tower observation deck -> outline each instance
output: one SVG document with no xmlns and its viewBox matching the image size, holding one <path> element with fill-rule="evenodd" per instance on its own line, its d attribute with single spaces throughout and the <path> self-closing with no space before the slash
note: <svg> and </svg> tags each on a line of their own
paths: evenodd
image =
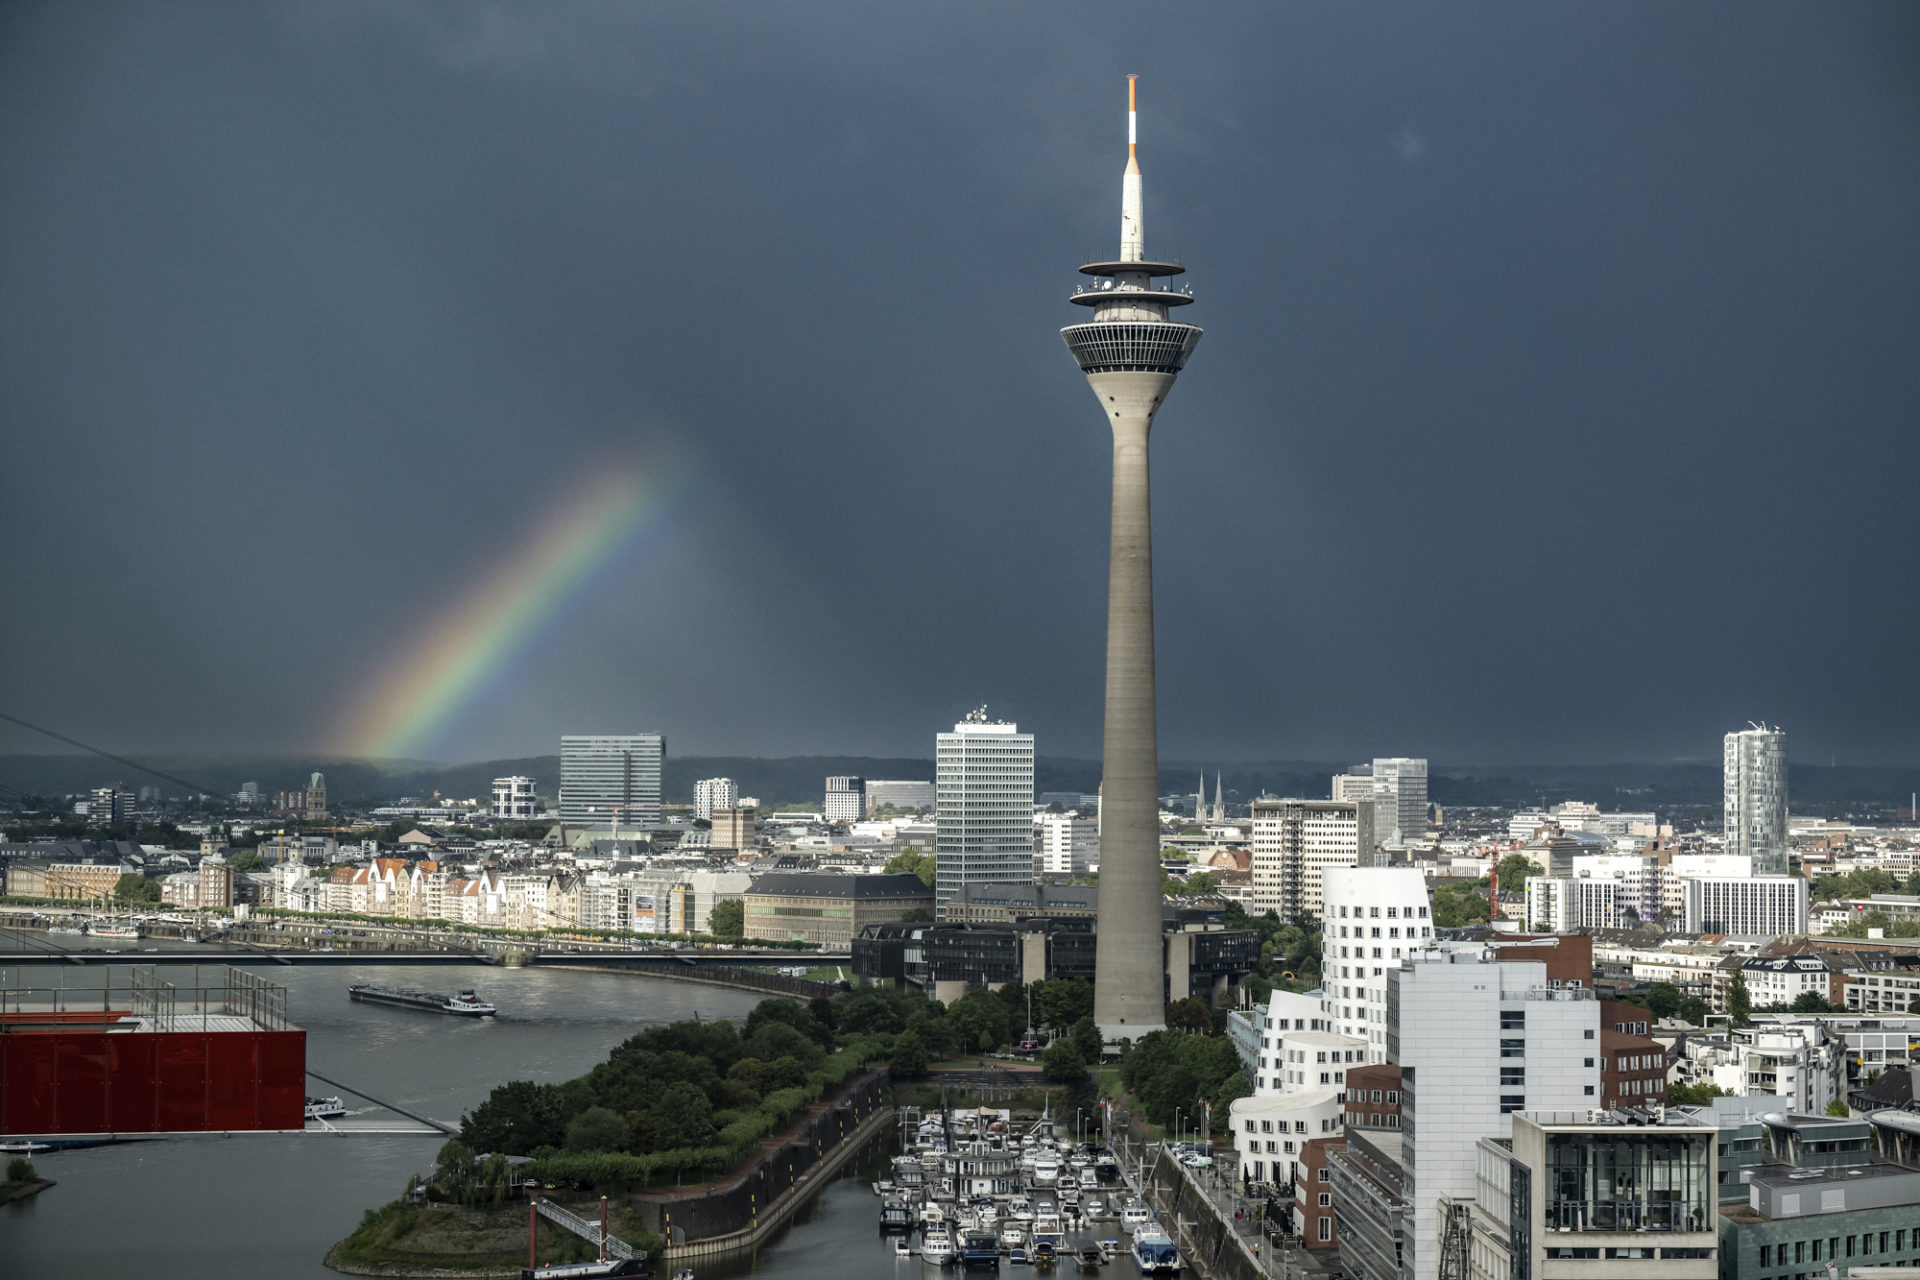
<svg viewBox="0 0 1920 1280">
<path fill-rule="evenodd" d="M 1154 418 L 1203 333 L 1199 327 L 1171 319 L 1172 309 L 1194 302 L 1189 290 L 1169 287 L 1185 267 L 1147 258 L 1144 242 L 1141 175 L 1137 159 L 1137 77 L 1129 76 L 1129 156 L 1123 179 L 1120 253 L 1114 261 L 1086 263 L 1079 270 L 1096 280 L 1073 293 L 1071 302 L 1094 310 L 1091 320 L 1063 328 L 1062 335 L 1108 418 L 1114 439 L 1108 637 L 1103 755 L 1101 884 L 1096 940 L 1095 1020 L 1108 1040 L 1134 1039 L 1164 1027 L 1165 987 L 1160 918 L 1157 733 L 1153 623 L 1148 438 Z"/>
</svg>

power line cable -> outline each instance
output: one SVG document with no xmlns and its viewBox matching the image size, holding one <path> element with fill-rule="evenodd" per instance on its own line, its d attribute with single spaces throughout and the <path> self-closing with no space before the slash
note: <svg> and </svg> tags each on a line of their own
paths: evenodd
<svg viewBox="0 0 1920 1280">
<path fill-rule="evenodd" d="M 26 721 L 0 710 L 0 719 L 142 772 L 187 788 L 202 797 L 220 796 L 220 790 L 206 787 L 88 744 L 55 731 Z"/>
</svg>

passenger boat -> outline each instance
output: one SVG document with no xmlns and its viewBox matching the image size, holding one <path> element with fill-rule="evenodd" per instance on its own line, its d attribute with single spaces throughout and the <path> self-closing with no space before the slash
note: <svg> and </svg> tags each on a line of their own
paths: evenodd
<svg viewBox="0 0 1920 1280">
<path fill-rule="evenodd" d="M 930 1199 L 922 1203 L 919 1213 L 919 1221 L 924 1230 L 943 1227 L 947 1216 L 945 1208 L 934 1200 Z"/>
<path fill-rule="evenodd" d="M 913 1226 L 913 1214 L 906 1201 L 896 1196 L 889 1196 L 884 1201 L 879 1220 L 879 1227 L 882 1232 L 909 1232 Z"/>
<path fill-rule="evenodd" d="M 1171 1238 L 1156 1225 L 1151 1224 L 1134 1233 L 1131 1251 L 1141 1274 L 1178 1274 L 1181 1269 L 1181 1259 L 1177 1248 Z"/>
<path fill-rule="evenodd" d="M 348 1111 L 339 1097 L 306 1097 L 305 1102 L 305 1118 L 310 1120 L 339 1118 L 347 1115 Z"/>
<path fill-rule="evenodd" d="M 1152 1224 L 1153 1214 L 1142 1204 L 1135 1200 L 1127 1204 L 1121 1210 L 1120 1219 L 1123 1229 L 1131 1233 Z"/>
<path fill-rule="evenodd" d="M 384 1004 L 468 1017 L 486 1017 L 495 1015 L 495 1006 L 479 999 L 473 990 L 463 990 L 454 996 L 354 983 L 348 990 L 353 1001 Z"/>
<path fill-rule="evenodd" d="M 93 937 L 120 939 L 136 939 L 141 936 L 138 923 L 133 921 L 109 921 L 105 922 L 95 922 L 86 927 L 88 931 Z"/>
<path fill-rule="evenodd" d="M 874 1183 L 872 1188 L 875 1194 L 882 1197 L 892 1194 L 897 1190 L 895 1184 L 889 1180 L 879 1180 Z"/>
<path fill-rule="evenodd" d="M 1016 1220 L 1009 1219 L 1002 1226 L 1000 1230 L 1000 1243 L 1009 1249 L 1024 1246 L 1027 1240 L 1027 1234 L 1025 1228 Z"/>
<path fill-rule="evenodd" d="M 1022 1222 L 1029 1222 L 1033 1219 L 1034 1214 L 1031 1200 L 1023 1196 L 1016 1196 L 1009 1199 L 1007 1212 L 1009 1217 Z"/>
<path fill-rule="evenodd" d="M 945 1229 L 940 1227 L 930 1227 L 923 1233 L 921 1251 L 926 1261 L 936 1265 L 944 1265 L 953 1259 L 954 1251 L 951 1238 Z"/>
</svg>

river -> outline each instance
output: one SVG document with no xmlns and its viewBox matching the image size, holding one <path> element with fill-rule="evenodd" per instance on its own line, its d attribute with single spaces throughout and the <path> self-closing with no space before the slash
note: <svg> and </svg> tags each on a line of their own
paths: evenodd
<svg viewBox="0 0 1920 1280">
<path fill-rule="evenodd" d="M 443 1136 L 327 1135 L 307 1133 L 159 1140 L 40 1155 L 35 1163 L 57 1186 L 31 1199 L 0 1206 L 0 1276 L 8 1280 L 227 1280 L 339 1280 L 320 1259 L 369 1209 L 397 1197 L 410 1175 L 429 1168 Z M 622 974 L 553 970 L 378 966 L 331 968 L 250 966 L 288 989 L 289 1017 L 308 1032 L 308 1067 L 417 1113 L 453 1122 L 506 1079 L 561 1080 L 585 1072 L 617 1044 L 646 1025 L 689 1018 L 743 1018 L 762 996 L 713 986 Z M 869 1187 L 893 1149 L 888 1137 L 851 1162 L 786 1229 L 753 1255 L 699 1263 L 699 1280 L 740 1280 L 760 1274 L 787 1280 L 938 1280 L 958 1273 L 895 1257 L 877 1230 L 879 1203 Z M 362 980 L 448 992 L 470 982 L 500 1010 L 494 1019 L 466 1020 L 349 1001 L 346 986 Z M 10 984 L 100 986 L 100 969 L 36 968 L 1 974 Z M 410 1123 L 349 1097 L 358 1113 L 341 1124 Z M 176 986 L 190 983 L 191 969 L 160 969 Z M 0 949 L 22 949 L 9 931 L 0 930 Z M 310 1080 L 310 1092 L 332 1096 L 339 1089 Z"/>
<path fill-rule="evenodd" d="M 89 1280 L 273 1277 L 277 1280 L 333 1280 L 320 1261 L 330 1246 L 352 1230 L 365 1210 L 397 1197 L 411 1174 L 428 1169 L 444 1137 L 432 1136 L 264 1134 L 141 1142 L 36 1156 L 41 1173 L 60 1184 L 34 1198 L 0 1206 L 0 1276 Z M 340 968 L 246 966 L 286 986 L 290 1020 L 306 1030 L 309 1068 L 423 1115 L 455 1123 L 496 1085 L 510 1079 L 562 1080 L 585 1072 L 643 1026 L 695 1017 L 741 1019 L 762 997 L 754 993 L 634 975 L 547 969 L 479 969 L 374 965 Z M 345 988 L 356 980 L 442 991 L 470 983 L 500 1009 L 496 1019 L 467 1020 L 351 1002 Z M 102 970 L 46 967 L 6 972 L 8 984 L 100 986 Z M 0 931 L 0 949 L 23 949 L 48 938 Z M 348 1107 L 365 1111 L 346 1123 L 369 1123 L 388 1114 L 347 1096 Z M 191 969 L 160 969 L 160 977 L 189 984 Z M 331 1096 L 341 1091 L 310 1079 L 309 1092 Z"/>
</svg>

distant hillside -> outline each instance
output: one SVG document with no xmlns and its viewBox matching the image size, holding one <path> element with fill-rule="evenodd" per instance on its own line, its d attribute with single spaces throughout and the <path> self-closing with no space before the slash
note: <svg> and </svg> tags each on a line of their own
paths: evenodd
<svg viewBox="0 0 1920 1280">
<path fill-rule="evenodd" d="M 430 762 L 257 755 L 166 755 L 148 757 L 142 762 L 223 795 L 235 792 L 243 781 L 256 781 L 265 792 L 301 787 L 316 767 L 326 774 L 329 796 L 338 802 L 390 802 L 402 796 L 486 798 L 494 777 L 518 774 L 534 777 L 541 795 L 552 796 L 560 785 L 557 755 L 445 765 Z M 1440 766 L 1430 776 L 1430 799 L 1444 806 L 1521 806 L 1583 798 L 1612 810 L 1717 808 L 1721 802 L 1721 777 L 1717 764 L 1680 764 Z M 821 801 L 825 777 L 841 773 L 881 779 L 932 780 L 932 759 L 838 756 L 668 758 L 662 785 L 668 803 L 691 803 L 694 781 L 716 775 L 734 778 L 741 792 L 774 807 Z M 1791 769 L 1790 790 L 1794 812 L 1890 817 L 1920 783 L 1920 770 L 1800 765 Z M 1331 774 L 1346 766 L 1297 761 L 1227 764 L 1167 761 L 1161 772 L 1162 794 L 1190 794 L 1204 766 L 1209 799 L 1221 774 L 1229 798 L 1241 802 L 1260 794 L 1318 797 L 1328 795 Z M 134 788 L 158 784 L 166 795 L 182 790 L 106 760 L 82 755 L 0 756 L 0 788 L 36 794 L 67 794 L 121 781 Z M 1036 791 L 1096 791 L 1100 780 L 1098 760 L 1042 757 L 1036 763 Z"/>
</svg>

